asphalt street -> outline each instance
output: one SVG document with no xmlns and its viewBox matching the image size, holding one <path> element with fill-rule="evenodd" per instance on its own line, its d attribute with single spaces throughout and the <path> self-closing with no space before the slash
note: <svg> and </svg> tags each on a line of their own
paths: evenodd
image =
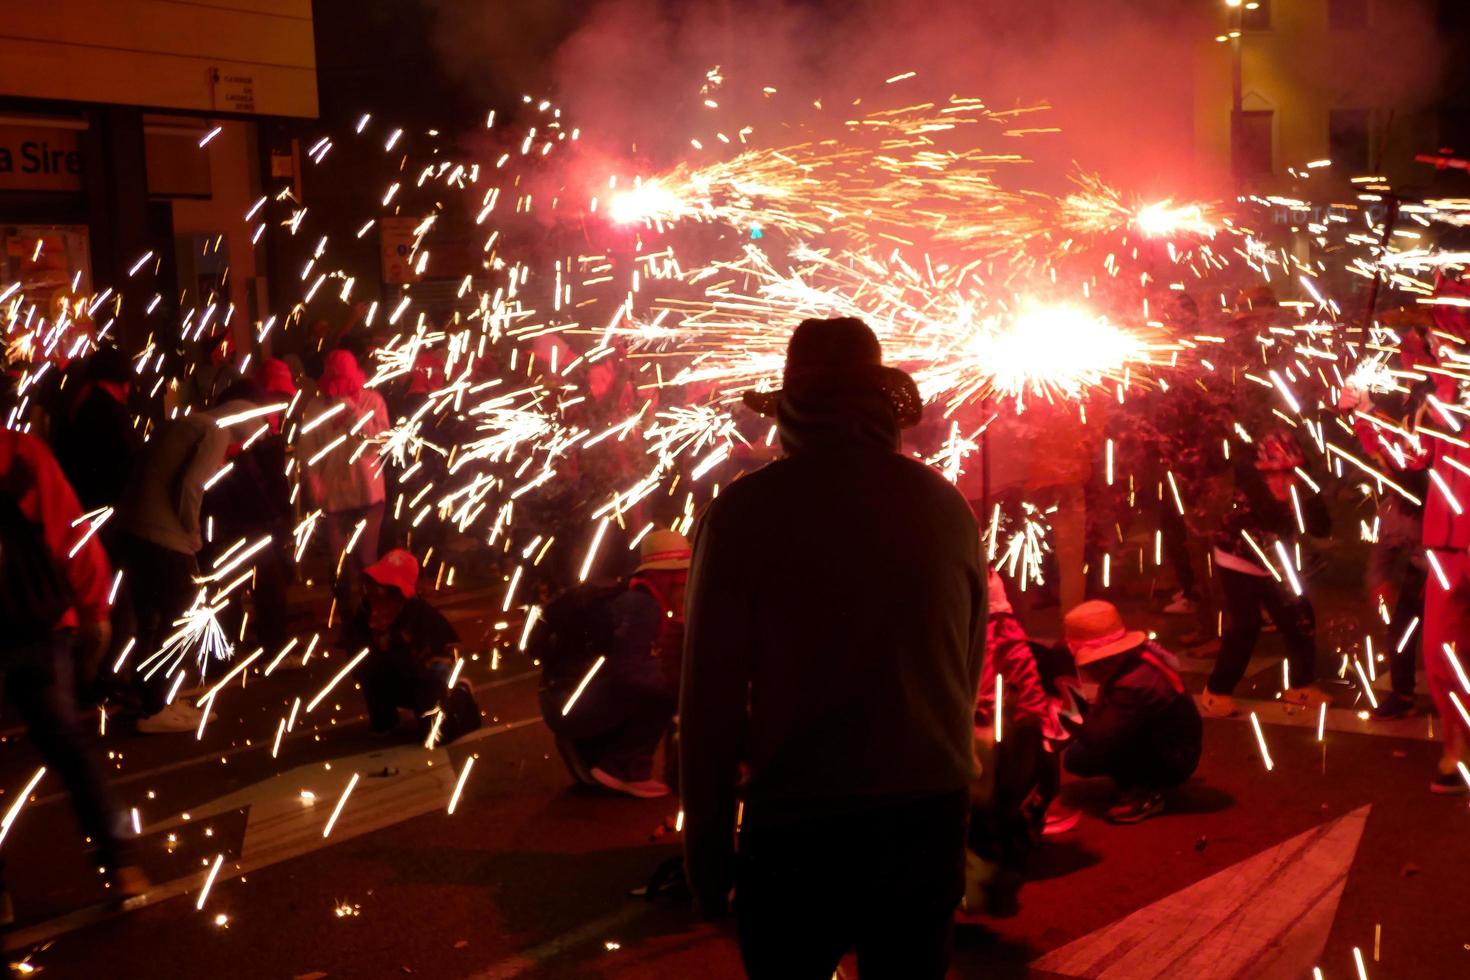
<svg viewBox="0 0 1470 980">
<path fill-rule="evenodd" d="M 344 681 L 275 746 L 275 736 L 297 697 L 308 702 L 346 662 L 340 652 L 265 678 L 250 671 L 217 698 L 220 716 L 201 737 L 106 734 L 115 795 L 129 813 L 137 808 L 141 860 L 156 887 L 144 901 L 118 909 L 87 866 L 60 788 L 43 781 L 2 844 L 21 924 L 10 938 L 11 960 L 56 978 L 113 976 L 334 978 L 693 977 L 709 980 L 742 975 L 730 925 L 696 923 L 687 908 L 628 895 L 679 848 L 672 801 L 635 801 L 572 789 L 535 710 L 535 667 L 510 648 L 490 657 L 496 637 L 514 646 L 516 624 L 502 626 L 482 594 L 446 595 L 442 605 L 485 645 L 466 669 L 485 713 L 485 728 L 449 746 L 428 750 L 408 737 L 384 740 L 367 735 L 358 694 Z M 1277 664 L 1268 645 L 1252 668 L 1256 711 L 1273 765 L 1269 771 L 1248 720 L 1207 721 L 1205 762 L 1165 815 L 1138 827 L 1112 827 L 1098 818 L 1109 797 L 1095 780 L 1066 783 L 1063 799 L 1085 811 L 1076 830 L 1047 840 L 1012 920 L 963 920 L 956 940 L 955 977 L 1308 977 L 1316 965 L 1326 978 L 1358 976 L 1354 950 L 1370 977 L 1456 978 L 1470 975 L 1470 928 L 1464 915 L 1463 868 L 1470 864 L 1470 805 L 1425 791 L 1436 753 L 1425 717 L 1385 727 L 1359 720 L 1356 692 L 1344 685 L 1319 742 L 1316 719 L 1291 715 L 1268 694 Z M 0 782 L 10 795 L 35 772 L 23 736 L 0 758 Z M 1185 660 L 1196 686 L 1209 660 Z"/>
</svg>

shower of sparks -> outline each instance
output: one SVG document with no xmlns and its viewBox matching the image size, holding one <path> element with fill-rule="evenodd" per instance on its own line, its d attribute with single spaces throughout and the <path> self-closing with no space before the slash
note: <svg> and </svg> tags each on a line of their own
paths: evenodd
<svg viewBox="0 0 1470 980">
<path fill-rule="evenodd" d="M 1056 511 L 1056 506 L 1044 511 L 1029 502 L 1021 502 L 1021 518 L 1013 525 L 1002 522 L 999 504 L 993 508 L 990 525 L 986 535 L 989 560 L 998 569 L 1017 581 L 1019 588 L 1024 591 L 1030 584 L 1043 585 L 1043 565 L 1051 549 L 1049 542 L 1050 526 L 1047 516 Z"/>
<path fill-rule="evenodd" d="M 219 615 L 228 603 L 228 589 L 212 599 L 208 598 L 206 589 L 200 591 L 191 607 L 174 624 L 175 630 L 165 638 L 159 650 L 148 655 L 138 664 L 148 677 L 162 669 L 166 676 L 172 676 L 192 654 L 202 676 L 211 662 L 229 660 L 233 651 L 233 646 L 219 621 Z"/>
<path fill-rule="evenodd" d="M 1104 183 L 1095 175 L 1083 174 L 1072 177 L 1078 189 L 1060 200 L 1058 225 L 1078 234 L 1093 235 L 1132 229 L 1149 238 L 1169 238 L 1180 236 L 1214 237 L 1221 229 L 1221 221 L 1214 207 L 1201 203 L 1178 204 L 1168 199 L 1147 204 L 1137 199 L 1126 200 L 1122 192 Z"/>
</svg>

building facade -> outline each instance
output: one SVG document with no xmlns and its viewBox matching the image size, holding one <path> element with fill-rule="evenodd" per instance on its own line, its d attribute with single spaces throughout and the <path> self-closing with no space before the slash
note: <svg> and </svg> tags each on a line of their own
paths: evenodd
<svg viewBox="0 0 1470 980">
<path fill-rule="evenodd" d="M 1201 163 L 1245 189 L 1275 193 L 1299 186 L 1298 175 L 1315 163 L 1312 184 L 1323 189 L 1346 187 L 1351 176 L 1387 176 L 1396 188 L 1409 191 L 1432 180 L 1431 169 L 1413 161 L 1416 154 L 1434 152 L 1440 144 L 1437 105 L 1441 103 L 1447 45 L 1437 28 L 1439 10 L 1435 0 L 1209 0 L 1218 6 L 1218 34 L 1199 41 L 1195 83 L 1195 142 Z"/>
<path fill-rule="evenodd" d="M 293 179 L 299 156 L 292 121 L 314 118 L 318 113 L 313 21 L 310 0 L 54 0 L 0 5 L 0 281 L 21 283 L 29 298 L 45 304 L 58 294 L 115 288 L 124 300 L 117 310 L 120 332 L 139 342 L 148 329 L 141 315 L 153 303 L 186 308 L 213 296 L 243 324 L 265 311 L 269 296 L 264 248 L 245 216 L 266 189 Z"/>
</svg>

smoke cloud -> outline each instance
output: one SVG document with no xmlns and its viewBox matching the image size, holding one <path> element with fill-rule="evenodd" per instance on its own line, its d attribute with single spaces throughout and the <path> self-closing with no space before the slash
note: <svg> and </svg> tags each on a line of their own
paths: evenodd
<svg viewBox="0 0 1470 980">
<path fill-rule="evenodd" d="M 1062 130 L 996 149 L 1022 152 L 1037 161 L 1025 180 L 1053 190 L 1074 164 L 1141 193 L 1200 193 L 1222 176 L 1202 169 L 1195 151 L 1196 77 L 1206 59 L 1223 57 L 1213 38 L 1224 20 L 1214 4 L 1159 0 L 927 0 L 605 0 L 590 5 L 561 0 L 490 4 L 435 0 L 437 37 L 446 63 L 489 96 L 521 91 L 552 94 L 590 138 L 613 150 L 664 164 L 690 153 L 689 138 L 733 131 L 748 122 L 769 140 L 815 99 L 838 101 L 881 94 L 883 79 L 908 70 L 919 74 L 899 92 L 903 99 L 943 98 L 951 94 L 982 96 L 994 109 L 1046 103 L 1053 107 L 1033 123 Z M 1355 42 L 1362 51 L 1334 54 L 1332 65 L 1303 62 L 1295 69 L 1308 78 L 1342 77 L 1344 105 L 1414 106 L 1432 95 L 1439 73 L 1439 48 L 1429 19 L 1409 9 Z M 719 103 L 718 111 L 704 106 L 705 73 L 718 64 L 725 84 L 708 95 Z M 764 85 L 778 89 L 776 97 L 761 94 Z"/>
</svg>

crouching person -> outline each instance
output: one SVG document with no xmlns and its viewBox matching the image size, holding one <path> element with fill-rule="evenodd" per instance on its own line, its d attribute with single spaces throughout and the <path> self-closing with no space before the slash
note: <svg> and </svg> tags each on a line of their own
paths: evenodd
<svg viewBox="0 0 1470 980">
<path fill-rule="evenodd" d="M 981 774 L 972 788 L 972 809 L 967 841 L 965 912 L 1010 917 L 1019 912 L 1018 895 L 1028 861 L 1039 847 L 1046 812 L 1060 785 L 1060 769 L 1055 747 L 1067 737 L 1058 720 L 1059 706 L 1046 690 L 1029 638 L 1013 612 L 1001 576 L 989 570 L 987 638 L 975 714 L 975 745 Z"/>
<path fill-rule="evenodd" d="M 1106 776 L 1116 781 L 1122 799 L 1107 811 L 1108 821 L 1123 824 L 1137 823 L 1159 813 L 1165 806 L 1164 792 L 1186 781 L 1197 768 L 1201 751 L 1202 724 L 1198 710 L 1180 677 L 1177 658 L 1139 631 L 1127 631 L 1116 607 L 1104 601 L 1088 601 L 1072 609 L 1064 619 L 1064 636 L 1082 675 L 1099 683 L 1098 693 L 1063 760 L 1066 770 L 1081 777 Z"/>
<path fill-rule="evenodd" d="M 363 571 L 368 581 L 367 599 L 347 625 L 347 636 L 353 649 L 367 648 L 368 654 L 354 672 L 366 699 L 372 733 L 386 735 L 398 729 L 400 708 L 412 710 L 418 722 L 420 739 L 429 737 L 436 727 L 435 742 L 447 741 L 479 726 L 479 714 L 465 681 L 451 691 L 446 684 L 453 674 L 453 646 L 460 640 L 455 630 L 443 615 L 418 594 L 419 563 L 407 549 L 394 549 Z"/>
<path fill-rule="evenodd" d="M 653 778 L 654 755 L 672 723 L 678 697 L 660 660 L 661 638 L 675 626 L 690 561 L 690 545 L 684 537 L 670 530 L 647 534 L 641 544 L 640 563 L 632 579 L 612 586 L 586 586 L 568 592 L 546 607 L 532 653 L 542 664 L 541 709 L 547 724 L 557 736 L 557 746 L 574 780 L 638 798 L 656 798 L 670 794 L 668 784 Z"/>
</svg>

